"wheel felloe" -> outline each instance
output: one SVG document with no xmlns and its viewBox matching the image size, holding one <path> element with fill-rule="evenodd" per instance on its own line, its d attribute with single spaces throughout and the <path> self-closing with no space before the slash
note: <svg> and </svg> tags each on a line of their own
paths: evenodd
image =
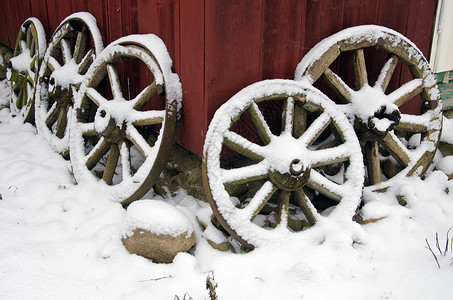
<svg viewBox="0 0 453 300">
<path fill-rule="evenodd" d="M 373 190 L 381 190 L 389 186 L 399 178 L 407 176 L 422 176 L 428 169 L 438 145 L 442 123 L 439 93 L 432 73 L 426 60 L 416 46 L 406 38 L 394 31 L 384 27 L 369 25 L 346 29 L 319 43 L 302 59 L 296 70 L 296 80 L 305 79 L 321 88 L 323 92 L 338 98 L 338 103 L 353 121 L 355 131 L 361 143 L 363 154 L 367 167 L 367 188 Z M 336 71 L 335 67 L 346 63 L 352 64 L 353 79 L 342 69 Z M 377 62 L 384 63 L 377 75 L 372 72 L 369 61 L 373 61 L 373 68 L 379 66 Z M 403 78 L 402 74 L 408 73 L 411 77 L 407 83 L 400 84 L 399 80 Z M 421 108 L 421 113 L 414 113 L 407 109 L 407 105 Z M 370 82 L 372 77 L 377 77 L 374 83 Z"/>
<path fill-rule="evenodd" d="M 333 105 L 325 97 L 310 86 L 283 80 L 271 80 L 254 84 L 244 89 L 219 108 L 211 122 L 205 143 L 203 159 L 203 182 L 208 199 L 217 220 L 231 235 L 246 247 L 251 248 L 269 243 L 277 243 L 283 236 L 287 237 L 314 224 L 321 216 L 318 211 L 324 210 L 315 203 L 324 197 L 330 200 L 336 213 L 354 215 L 355 208 L 349 212 L 343 211 L 343 207 L 352 207 L 359 204 L 363 179 L 363 167 L 359 144 L 353 130 L 342 113 L 337 112 Z M 331 177 L 324 172 L 324 168 L 335 169 L 338 164 L 337 173 Z M 241 131 L 241 126 L 247 127 L 247 131 Z M 223 161 L 231 159 L 231 164 Z M 359 176 L 352 178 L 352 173 Z M 249 132 L 255 132 L 255 137 Z M 277 119 L 270 118 L 277 115 Z"/>
</svg>

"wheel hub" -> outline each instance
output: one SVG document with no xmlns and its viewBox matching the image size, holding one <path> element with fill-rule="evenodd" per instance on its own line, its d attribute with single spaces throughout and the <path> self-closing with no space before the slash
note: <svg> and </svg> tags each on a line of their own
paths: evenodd
<svg viewBox="0 0 453 300">
<path fill-rule="evenodd" d="M 361 141 L 373 141 L 382 139 L 389 131 L 392 131 L 394 126 L 399 124 L 401 117 L 400 111 L 396 105 L 390 102 L 388 98 L 381 90 L 365 85 L 358 91 L 353 92 L 351 100 L 352 107 L 355 114 L 354 128 L 358 136 Z"/>
<path fill-rule="evenodd" d="M 103 108 L 99 108 L 97 112 L 95 118 L 94 124 L 95 126 L 95 130 L 101 134 L 107 141 L 118 144 L 125 139 L 126 135 L 126 124 L 123 120 L 122 126 L 118 126 L 115 118 Z"/>
<path fill-rule="evenodd" d="M 272 171 L 273 170 L 269 171 L 269 176 L 272 182 L 279 188 L 283 190 L 290 191 L 301 189 L 307 182 L 310 176 L 310 172 L 311 168 L 306 164 L 305 164 L 299 159 L 293 159 L 290 163 L 287 172 L 281 172 L 276 170 Z"/>
<path fill-rule="evenodd" d="M 51 77 L 49 81 L 49 96 L 53 98 L 57 103 L 58 106 L 67 106 L 72 100 L 72 88 L 69 86 L 66 87 L 59 85 L 54 77 Z"/>
</svg>

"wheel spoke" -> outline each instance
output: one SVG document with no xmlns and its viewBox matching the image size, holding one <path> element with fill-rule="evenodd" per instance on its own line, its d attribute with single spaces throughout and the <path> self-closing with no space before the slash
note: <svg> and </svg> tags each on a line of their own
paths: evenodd
<svg viewBox="0 0 453 300">
<path fill-rule="evenodd" d="M 154 125 L 163 123 L 165 116 L 165 111 L 143 111 L 145 112 L 138 111 L 134 111 L 129 114 L 128 115 L 128 119 L 133 120 L 133 125 L 136 126 Z"/>
<path fill-rule="evenodd" d="M 86 94 L 98 107 L 107 102 L 108 100 L 103 97 L 98 91 L 93 88 L 89 87 L 91 88 L 87 88 L 86 93 Z"/>
<path fill-rule="evenodd" d="M 79 128 L 80 126 L 80 131 L 83 135 L 87 137 L 99 135 L 98 134 L 94 128 L 94 124 L 93 122 L 91 123 L 78 123 Z"/>
<path fill-rule="evenodd" d="M 109 153 L 105 167 L 102 178 L 108 185 L 112 184 L 113 177 L 115 174 L 115 170 L 118 162 L 119 154 L 119 149 L 117 144 L 111 144 Z"/>
<path fill-rule="evenodd" d="M 290 196 L 291 192 L 287 191 L 280 190 L 279 197 L 278 206 L 278 210 L 277 214 L 276 219 L 278 226 L 285 227 L 287 227 L 288 223 L 289 213 L 289 206 Z"/>
<path fill-rule="evenodd" d="M 58 119 L 57 119 L 55 135 L 59 138 L 62 139 L 66 130 L 67 124 L 67 111 L 63 108 L 65 107 L 59 107 Z"/>
<path fill-rule="evenodd" d="M 129 125 L 128 130 L 127 139 L 131 141 L 137 148 L 144 157 L 147 158 L 153 152 L 152 148 L 140 134 L 135 127 Z"/>
<path fill-rule="evenodd" d="M 245 219 L 252 221 L 263 208 L 271 197 L 277 190 L 277 189 L 270 181 L 266 181 L 263 185 L 257 192 L 246 207 L 242 209 L 241 213 L 244 214 Z"/>
<path fill-rule="evenodd" d="M 291 135 L 293 131 L 293 127 L 294 107 L 294 100 L 292 97 L 288 97 L 284 102 L 283 107 L 281 130 L 286 133 Z"/>
<path fill-rule="evenodd" d="M 64 39 L 61 39 L 60 43 L 62 51 L 62 55 L 64 63 L 64 64 L 68 64 L 71 61 L 72 57 L 70 46 L 70 41 L 66 39 L 62 38 Z"/>
<path fill-rule="evenodd" d="M 419 78 L 410 81 L 400 87 L 399 88 L 388 95 L 389 100 L 393 103 L 399 107 L 400 106 L 404 104 L 411 99 L 422 92 L 423 88 L 423 80 Z"/>
<path fill-rule="evenodd" d="M 39 59 L 37 54 L 35 55 L 34 55 L 30 63 L 30 70 L 35 74 L 37 70 L 36 71 L 37 67 L 34 67 L 39 65 L 37 63 Z"/>
<path fill-rule="evenodd" d="M 250 118 L 256 129 L 258 134 L 265 145 L 269 144 L 270 143 L 272 134 L 269 127 L 264 118 L 258 106 L 254 101 L 251 106 L 247 109 L 247 112 L 250 117 Z"/>
<path fill-rule="evenodd" d="M 31 42 L 30 49 L 30 57 L 33 57 L 34 53 L 35 55 L 36 49 L 36 42 L 34 38 L 33 37 Z"/>
<path fill-rule="evenodd" d="M 365 143 L 364 151 L 367 169 L 369 182 L 370 185 L 378 184 L 382 181 L 381 172 L 380 160 L 379 153 L 379 146 L 378 142 L 373 141 Z"/>
<path fill-rule="evenodd" d="M 336 147 L 311 151 L 309 156 L 311 160 L 311 166 L 312 168 L 329 165 L 331 164 L 343 162 L 349 160 L 350 154 L 349 148 L 345 143 Z"/>
<path fill-rule="evenodd" d="M 342 198 L 341 186 L 337 184 L 323 176 L 315 170 L 311 169 L 310 173 L 310 177 L 306 185 L 312 189 L 317 191 L 335 201 L 340 202 Z"/>
<path fill-rule="evenodd" d="M 361 89 L 365 84 L 368 84 L 367 73 L 364 55 L 363 48 L 362 50 L 361 48 L 354 51 L 353 52 L 353 66 L 356 85 L 357 90 Z"/>
<path fill-rule="evenodd" d="M 301 190 L 295 190 L 293 194 L 299 206 L 307 219 L 309 224 L 312 226 L 316 223 L 316 218 L 315 218 L 310 200 L 306 195 L 302 188 Z"/>
<path fill-rule="evenodd" d="M 391 55 L 384 65 L 376 81 L 375 86 L 376 87 L 380 87 L 380 89 L 384 92 L 385 92 L 389 84 L 393 74 L 398 62 L 398 57 L 395 55 Z"/>
<path fill-rule="evenodd" d="M 90 152 L 87 156 L 87 160 L 85 164 L 87 168 L 89 170 L 93 169 L 100 160 L 108 151 L 111 145 L 111 143 L 106 141 L 103 137 L 98 141 L 96 145 Z"/>
<path fill-rule="evenodd" d="M 94 49 L 90 49 L 81 60 L 79 64 L 78 73 L 81 74 L 85 74 L 91 64 L 93 60 Z"/>
<path fill-rule="evenodd" d="M 329 125 L 331 123 L 331 119 L 329 115 L 328 114 L 324 112 L 313 122 L 305 132 L 299 139 L 304 144 L 306 148 L 310 147 L 319 137 Z"/>
<path fill-rule="evenodd" d="M 227 131 L 224 136 L 223 144 L 234 151 L 245 156 L 246 157 L 254 161 L 260 161 L 264 159 L 263 150 L 262 152 L 262 147 L 252 142 L 232 131 Z"/>
<path fill-rule="evenodd" d="M 307 124 L 307 117 L 308 113 L 307 112 L 302 106 L 300 102 L 302 101 L 297 101 L 296 100 L 294 109 L 293 132 L 293 137 L 298 138 L 303 135 L 303 134 L 306 130 Z"/>
<path fill-rule="evenodd" d="M 136 110 L 142 110 L 145 105 L 155 94 L 157 90 L 157 85 L 155 80 L 151 85 L 148 86 L 139 93 L 132 101 L 134 103 L 134 107 L 132 107 Z"/>
<path fill-rule="evenodd" d="M 31 25 L 30 25 L 27 30 L 26 33 L 26 45 L 27 49 L 30 49 L 32 40 L 33 40 L 31 29 Z"/>
<path fill-rule="evenodd" d="M 85 50 L 87 42 L 86 27 L 82 30 L 83 31 L 78 32 L 74 48 L 74 53 L 73 55 L 76 63 L 79 64 L 82 58 L 82 56 Z"/>
<path fill-rule="evenodd" d="M 415 115 L 401 114 L 401 118 L 399 124 L 395 126 L 394 127 L 395 130 L 399 130 L 408 132 L 417 133 L 426 133 L 428 130 L 427 125 L 430 121 L 430 120 L 429 116 L 423 115 Z"/>
<path fill-rule="evenodd" d="M 20 88 L 18 96 L 16 102 L 16 106 L 19 110 L 22 109 L 24 100 L 23 101 L 24 97 L 25 90 L 24 88 Z"/>
<path fill-rule="evenodd" d="M 248 166 L 238 168 L 230 169 L 222 169 L 222 183 L 230 185 L 237 185 L 249 182 L 260 180 L 268 177 L 269 165 L 263 161 L 259 163 Z"/>
<path fill-rule="evenodd" d="M 53 72 L 58 69 L 62 67 L 61 66 L 60 64 L 54 57 L 50 56 L 49 57 L 49 58 L 47 62 L 47 65 L 52 72 Z"/>
<path fill-rule="evenodd" d="M 120 146 L 121 166 L 122 170 L 123 180 L 130 178 L 132 173 L 131 170 L 130 155 L 130 151 L 129 146 L 127 142 L 123 142 Z"/>
<path fill-rule="evenodd" d="M 110 84 L 114 100 L 118 98 L 122 100 L 123 96 L 121 89 L 121 86 L 116 66 L 112 64 L 107 64 L 107 71 Z"/>
<path fill-rule="evenodd" d="M 56 121 L 58 116 L 58 109 L 57 102 L 54 102 L 51 107 L 47 113 L 45 121 L 47 128 L 48 126 L 49 130 Z"/>
<path fill-rule="evenodd" d="M 322 78 L 326 81 L 326 83 L 330 86 L 337 96 L 341 99 L 344 104 L 351 103 L 351 96 L 352 92 L 349 86 L 336 74 L 329 68 L 327 68 L 324 73 Z"/>
<path fill-rule="evenodd" d="M 400 140 L 391 132 L 388 132 L 384 138 L 382 139 L 381 143 L 397 161 L 400 165 L 408 166 L 408 165 L 410 161 L 410 154 L 406 147 L 402 144 Z"/>
</svg>

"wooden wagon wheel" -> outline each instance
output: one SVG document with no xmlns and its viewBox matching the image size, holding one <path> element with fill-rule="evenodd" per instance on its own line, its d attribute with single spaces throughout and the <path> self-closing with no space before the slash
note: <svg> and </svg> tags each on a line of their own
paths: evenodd
<svg viewBox="0 0 453 300">
<path fill-rule="evenodd" d="M 394 31 L 384 27 L 368 25 L 346 29 L 320 42 L 302 59 L 296 70 L 296 80 L 306 80 L 312 84 L 322 79 L 329 89 L 333 90 L 341 102 L 345 113 L 353 115 L 355 129 L 360 141 L 367 168 L 367 178 L 365 183 L 372 190 L 381 190 L 391 185 L 397 179 L 406 176 L 421 176 L 428 170 L 438 145 L 442 124 L 440 96 L 435 79 L 423 54 L 411 41 Z M 373 87 L 368 83 L 369 77 L 364 52 L 377 56 L 381 53 L 386 53 L 387 57 Z M 351 54 L 355 83 L 346 84 L 346 79 L 333 72 L 332 67 L 339 57 L 344 57 Z M 399 80 L 394 73 L 398 65 L 403 67 L 407 66 L 413 79 L 391 91 L 387 91 L 391 80 Z M 420 101 L 421 113 L 403 113 L 400 109 L 404 104 L 414 100 Z"/>
<path fill-rule="evenodd" d="M 7 76 L 11 83 L 12 90 L 10 102 L 10 108 L 13 115 L 21 115 L 25 122 L 34 123 L 34 95 L 38 76 L 39 66 L 44 54 L 46 45 L 46 36 L 41 22 L 35 18 L 29 18 L 21 25 L 14 49 L 14 55 L 9 62 Z"/>
<path fill-rule="evenodd" d="M 53 34 L 41 66 L 36 94 L 36 103 L 35 114 L 38 133 L 46 139 L 55 151 L 67 157 L 69 147 L 68 138 L 69 118 L 73 104 L 73 99 L 89 67 L 95 58 L 103 49 L 103 42 L 95 18 L 90 14 L 85 12 L 72 14 L 62 21 Z"/>
<path fill-rule="evenodd" d="M 70 158 L 76 180 L 80 184 L 95 184 L 101 193 L 125 205 L 142 197 L 152 186 L 160 174 L 169 156 L 176 132 L 177 120 L 181 106 L 182 91 L 178 76 L 171 71 L 172 62 L 162 41 L 154 35 L 142 35 L 125 37 L 109 45 L 92 64 L 80 89 L 74 107 L 70 133 Z M 144 64 L 145 70 L 135 69 L 134 72 L 140 72 L 140 79 L 144 80 L 149 73 L 153 77 L 137 95 L 128 101 L 128 88 L 121 86 L 122 78 L 120 70 L 129 61 Z M 164 107 L 160 109 L 149 109 L 160 103 Z"/>
<path fill-rule="evenodd" d="M 242 90 L 219 108 L 211 122 L 205 142 L 203 161 L 203 181 L 209 202 L 216 218 L 231 235 L 245 246 L 251 248 L 270 243 L 280 243 L 293 232 L 303 230 L 321 219 L 323 214 L 333 218 L 337 217 L 351 219 L 360 201 L 364 177 L 363 163 L 359 143 L 352 127 L 343 113 L 338 111 L 332 101 L 311 86 L 285 80 L 270 80 L 256 83 Z M 236 129 L 239 122 L 250 122 L 259 138 L 255 139 L 239 134 Z M 277 129 L 267 118 L 269 105 L 280 106 L 281 112 L 277 117 Z M 330 167 L 336 169 L 335 176 L 328 175 Z"/>
</svg>

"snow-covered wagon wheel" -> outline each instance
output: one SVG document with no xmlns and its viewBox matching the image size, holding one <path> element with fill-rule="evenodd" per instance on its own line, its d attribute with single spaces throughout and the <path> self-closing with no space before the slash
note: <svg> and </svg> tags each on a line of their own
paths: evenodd
<svg viewBox="0 0 453 300">
<path fill-rule="evenodd" d="M 178 76 L 171 71 L 172 61 L 162 40 L 154 35 L 132 35 L 120 39 L 110 44 L 95 60 L 88 71 L 79 91 L 74 107 L 70 132 L 70 158 L 76 180 L 80 184 L 94 184 L 100 192 L 114 200 L 126 205 L 142 197 L 152 186 L 160 174 L 169 156 L 176 133 L 177 122 L 181 105 L 182 91 Z M 140 81 L 140 88 L 131 95 L 134 86 L 128 84 L 132 81 Z M 127 66 L 133 66 L 128 70 Z"/>
<path fill-rule="evenodd" d="M 44 55 L 46 48 L 46 36 L 41 22 L 35 18 L 29 18 L 21 25 L 14 49 L 14 55 L 9 62 L 7 72 L 7 77 L 11 84 L 12 90 L 10 102 L 10 107 L 12 115 L 21 115 L 25 122 L 34 123 L 34 94 L 38 77 L 40 63 Z"/>
<path fill-rule="evenodd" d="M 322 41 L 312 48 L 297 66 L 295 80 L 306 80 L 312 84 L 324 83 L 326 89 L 334 92 L 337 96 L 339 105 L 354 123 L 354 127 L 361 144 L 367 170 L 365 184 L 369 190 L 382 190 L 389 186 L 397 179 L 406 176 L 422 176 L 430 165 L 438 145 L 442 124 L 440 96 L 435 79 L 426 60 L 421 52 L 409 39 L 390 29 L 381 26 L 367 25 L 345 29 Z M 371 83 L 371 59 L 374 55 L 375 60 L 372 67 L 376 69 L 376 57 L 381 56 L 382 64 L 377 64 L 376 80 Z M 341 64 L 345 62 L 353 67 L 353 76 L 348 77 L 339 73 L 344 69 Z M 412 79 L 399 86 L 398 81 L 406 70 Z M 332 71 L 336 64 L 340 71 L 336 73 Z"/>
<path fill-rule="evenodd" d="M 218 221 L 233 237 L 248 248 L 258 247 L 270 243 L 281 243 L 295 233 L 311 226 L 326 216 L 330 218 L 345 218 L 351 220 L 360 201 L 364 177 L 363 161 L 358 140 L 351 125 L 345 115 L 337 109 L 334 103 L 310 85 L 287 80 L 269 80 L 256 83 L 245 88 L 234 96 L 217 110 L 211 122 L 205 141 L 203 160 L 203 181 L 209 202 Z M 332 169 L 335 169 L 335 176 L 330 176 Z M 240 130 L 241 124 L 248 130 Z"/>
<path fill-rule="evenodd" d="M 40 68 L 38 84 L 36 90 L 35 110 L 36 126 L 39 134 L 44 137 L 55 151 L 67 157 L 69 147 L 68 138 L 69 118 L 73 104 L 75 95 L 80 86 L 85 74 L 95 58 L 103 49 L 102 39 L 94 17 L 87 12 L 72 14 L 60 23 L 52 36 Z"/>
</svg>

